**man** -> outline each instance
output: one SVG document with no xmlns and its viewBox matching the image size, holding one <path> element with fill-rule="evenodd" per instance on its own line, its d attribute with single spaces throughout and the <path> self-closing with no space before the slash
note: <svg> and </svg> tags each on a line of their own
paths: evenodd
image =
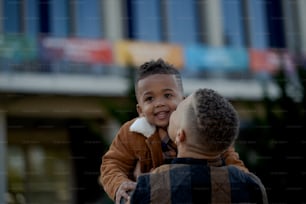
<svg viewBox="0 0 306 204">
<path fill-rule="evenodd" d="M 160 204 L 165 203 L 268 203 L 268 201 L 265 188 L 258 177 L 250 172 L 244 171 L 233 165 L 226 165 L 221 156 L 223 152 L 231 146 L 233 146 L 239 131 L 239 120 L 238 115 L 233 106 L 223 97 L 216 92 L 210 89 L 198 89 L 179 104 L 176 110 L 171 114 L 168 132 L 171 139 L 176 143 L 178 151 L 177 158 L 173 160 L 171 164 L 165 164 L 157 168 L 151 173 L 144 174 L 138 177 L 136 189 L 132 193 L 130 201 L 133 204 L 139 203 L 143 204 L 148 203 L 156 203 Z"/>
</svg>

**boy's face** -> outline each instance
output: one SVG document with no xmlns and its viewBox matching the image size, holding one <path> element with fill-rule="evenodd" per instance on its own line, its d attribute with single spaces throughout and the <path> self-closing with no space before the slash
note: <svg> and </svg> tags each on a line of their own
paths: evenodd
<svg viewBox="0 0 306 204">
<path fill-rule="evenodd" d="M 168 126 L 171 113 L 175 110 L 178 104 L 183 100 L 183 96 L 176 80 L 175 75 L 158 74 L 154 74 L 138 81 L 137 88 L 137 98 L 138 102 L 137 107 L 138 114 L 147 118 L 148 122 L 159 127 L 165 128 Z"/>
</svg>

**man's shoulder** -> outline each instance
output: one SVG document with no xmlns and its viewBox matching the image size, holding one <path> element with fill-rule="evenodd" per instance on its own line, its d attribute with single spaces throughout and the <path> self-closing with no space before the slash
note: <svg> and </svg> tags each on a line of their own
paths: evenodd
<svg viewBox="0 0 306 204">
<path fill-rule="evenodd" d="M 171 168 L 171 164 L 164 164 L 160 166 L 155 169 L 150 173 L 155 174 L 163 173 L 170 170 Z"/>
<path fill-rule="evenodd" d="M 163 164 L 152 171 L 151 174 L 164 174 L 166 172 L 171 171 L 186 172 L 190 165 L 184 164 Z"/>
<path fill-rule="evenodd" d="M 252 172 L 246 172 L 242 170 L 238 167 L 234 165 L 227 165 L 229 166 L 224 166 L 229 169 L 228 170 L 231 177 L 239 178 L 241 180 L 245 182 L 250 184 L 252 183 L 258 185 L 262 185 L 261 179 L 254 173 Z"/>
<path fill-rule="evenodd" d="M 169 172 L 171 168 L 171 164 L 164 164 L 156 168 L 152 171 L 150 172 L 144 173 L 138 177 L 138 182 L 145 183 L 149 184 L 150 183 L 154 185 L 159 184 L 160 184 L 166 181 L 168 182 L 170 178 L 169 177 Z"/>
</svg>

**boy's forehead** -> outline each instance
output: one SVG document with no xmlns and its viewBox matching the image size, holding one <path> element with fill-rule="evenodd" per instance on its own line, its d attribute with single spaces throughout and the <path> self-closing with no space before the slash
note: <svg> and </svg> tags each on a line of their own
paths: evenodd
<svg viewBox="0 0 306 204">
<path fill-rule="evenodd" d="M 152 78 L 156 78 L 163 77 L 171 78 L 175 79 L 175 75 L 173 74 L 169 74 L 157 73 L 155 74 L 151 74 L 141 78 L 140 80 L 139 78 L 139 81 L 148 79 Z"/>
<path fill-rule="evenodd" d="M 158 84 L 165 84 L 169 85 L 172 84 L 178 86 L 177 81 L 175 75 L 169 74 L 154 74 L 141 79 L 137 82 L 137 89 L 139 89 L 143 87 L 144 86 L 146 86 Z"/>
</svg>

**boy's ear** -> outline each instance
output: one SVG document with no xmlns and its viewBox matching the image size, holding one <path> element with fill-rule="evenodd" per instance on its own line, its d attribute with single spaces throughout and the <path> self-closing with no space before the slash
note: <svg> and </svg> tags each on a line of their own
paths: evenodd
<svg viewBox="0 0 306 204">
<path fill-rule="evenodd" d="M 136 104 L 136 109 L 138 113 L 139 116 L 143 116 L 141 106 L 138 104 Z"/>
</svg>

